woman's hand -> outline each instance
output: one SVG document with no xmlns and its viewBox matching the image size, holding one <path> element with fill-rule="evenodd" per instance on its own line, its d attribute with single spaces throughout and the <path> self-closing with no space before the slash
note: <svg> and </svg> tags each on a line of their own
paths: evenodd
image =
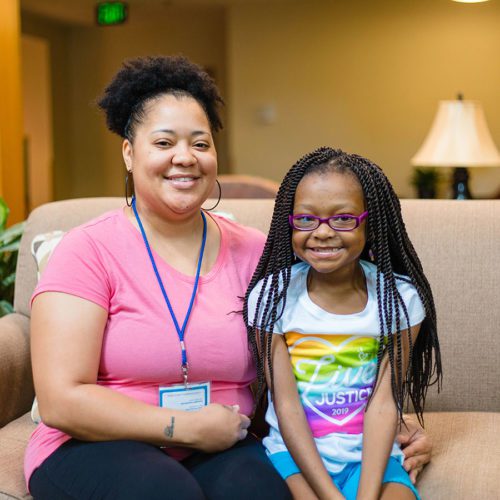
<svg viewBox="0 0 500 500">
<path fill-rule="evenodd" d="M 211 404 L 204 407 L 196 413 L 196 427 L 194 430 L 194 441 L 191 447 L 206 452 L 215 452 L 224 450 L 234 445 L 237 441 L 242 440 L 247 436 L 247 430 L 250 425 L 250 419 L 245 415 L 239 413 L 239 405 L 231 405 Z"/>
<path fill-rule="evenodd" d="M 418 475 L 424 467 L 431 459 L 433 444 L 430 438 L 419 424 L 413 416 L 404 415 L 404 421 L 407 427 L 402 425 L 399 433 L 396 439 L 400 444 L 405 457 L 403 466 L 408 472 L 412 483 L 415 484 Z"/>
</svg>

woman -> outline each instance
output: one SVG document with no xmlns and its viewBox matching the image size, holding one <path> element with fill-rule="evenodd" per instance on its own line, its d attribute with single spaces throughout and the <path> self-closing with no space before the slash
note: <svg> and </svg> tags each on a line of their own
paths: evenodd
<svg viewBox="0 0 500 500">
<path fill-rule="evenodd" d="M 212 134 L 222 127 L 217 108 L 222 101 L 212 80 L 200 68 L 181 57 L 156 57 L 128 61 L 114 78 L 99 104 L 106 114 L 109 129 L 123 137 L 123 157 L 135 194 L 129 206 L 106 214 L 69 232 L 55 252 L 32 298 L 32 353 L 35 384 L 42 421 L 33 434 L 27 450 L 25 474 L 34 498 L 149 498 L 289 498 L 290 493 L 269 462 L 259 442 L 247 432 L 253 405 L 250 385 L 256 376 L 241 315 L 230 313 L 242 309 L 241 301 L 266 239 L 260 233 L 201 210 L 214 185 L 218 166 Z M 425 452 L 430 448 L 419 439 L 413 444 Z M 414 470 L 426 461 L 418 458 Z"/>
</svg>

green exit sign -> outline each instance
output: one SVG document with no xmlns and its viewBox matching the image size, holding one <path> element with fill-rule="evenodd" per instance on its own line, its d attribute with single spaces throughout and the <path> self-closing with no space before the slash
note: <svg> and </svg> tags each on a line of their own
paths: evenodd
<svg viewBox="0 0 500 500">
<path fill-rule="evenodd" d="M 101 2 L 97 4 L 96 8 L 97 20 L 97 24 L 103 26 L 115 25 L 123 23 L 127 19 L 128 9 L 128 5 L 124 2 Z"/>
</svg>

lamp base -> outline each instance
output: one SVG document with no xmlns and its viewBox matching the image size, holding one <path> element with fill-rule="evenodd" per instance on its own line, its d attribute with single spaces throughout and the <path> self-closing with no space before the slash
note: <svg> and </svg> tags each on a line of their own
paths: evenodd
<svg viewBox="0 0 500 500">
<path fill-rule="evenodd" d="M 453 182 L 452 186 L 453 194 L 452 198 L 458 200 L 464 200 L 473 198 L 471 194 L 468 186 L 469 174 L 467 168 L 463 167 L 456 167 L 453 172 L 452 182 Z"/>
</svg>

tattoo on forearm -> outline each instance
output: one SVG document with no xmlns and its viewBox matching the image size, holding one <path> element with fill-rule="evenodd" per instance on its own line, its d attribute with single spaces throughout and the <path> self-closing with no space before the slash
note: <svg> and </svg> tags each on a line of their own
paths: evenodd
<svg viewBox="0 0 500 500">
<path fill-rule="evenodd" d="M 167 425 L 164 430 L 164 433 L 167 438 L 172 438 L 174 433 L 174 431 L 175 417 L 172 416 L 171 418 L 170 425 Z"/>
</svg>

